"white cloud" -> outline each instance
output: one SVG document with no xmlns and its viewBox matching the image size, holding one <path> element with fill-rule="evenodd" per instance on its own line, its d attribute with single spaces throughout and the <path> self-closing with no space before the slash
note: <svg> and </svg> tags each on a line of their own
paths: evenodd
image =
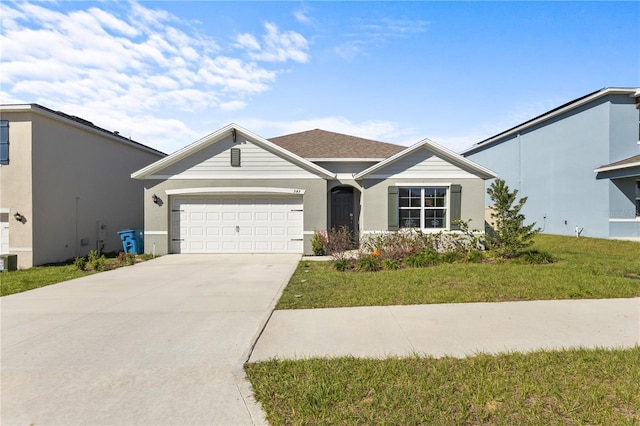
<svg viewBox="0 0 640 426">
<path fill-rule="evenodd" d="M 67 3 L 67 11 L 58 11 L 56 3 L 19 3 L 3 4 L 0 29 L 2 102 L 39 103 L 47 107 L 84 118 L 99 126 L 129 134 L 142 143 L 166 148 L 175 148 L 176 143 L 188 143 L 200 131 L 188 128 L 202 125 L 197 116 L 202 113 L 233 111 L 244 108 L 251 97 L 269 90 L 281 70 L 264 67 L 264 63 L 307 62 L 309 58 L 307 41 L 300 33 L 279 30 L 275 23 L 265 24 L 265 33 L 258 37 L 250 34 L 241 35 L 234 45 L 221 46 L 219 41 L 198 32 L 194 22 L 185 22 L 166 11 L 148 8 L 144 4 L 133 1 L 125 3 L 106 2 L 83 10 L 83 3 Z M 221 55 L 222 51 L 228 52 L 239 45 L 248 51 L 250 60 Z"/>
<path fill-rule="evenodd" d="M 303 9 L 298 9 L 293 12 L 294 16 L 298 22 L 303 23 L 308 23 L 312 20 L 307 16 L 307 11 Z"/>
<path fill-rule="evenodd" d="M 265 25 L 266 34 L 262 35 L 262 46 L 256 38 L 249 34 L 241 34 L 236 37 L 236 41 L 239 47 L 246 49 L 250 59 L 270 62 L 284 62 L 291 60 L 301 63 L 307 63 L 310 59 L 307 40 L 299 33 L 292 31 L 281 32 L 276 24 L 268 22 Z"/>
</svg>

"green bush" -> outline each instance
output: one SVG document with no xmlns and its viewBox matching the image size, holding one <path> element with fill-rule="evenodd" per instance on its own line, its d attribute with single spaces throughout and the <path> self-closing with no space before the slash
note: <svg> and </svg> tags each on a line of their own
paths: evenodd
<svg viewBox="0 0 640 426">
<path fill-rule="evenodd" d="M 463 256 L 460 252 L 456 251 L 450 251 L 443 253 L 440 255 L 440 259 L 442 262 L 449 263 L 454 263 L 462 259 L 464 257 Z"/>
<path fill-rule="evenodd" d="M 342 257 L 338 258 L 333 261 L 333 265 L 335 269 L 342 272 L 345 271 L 350 268 L 350 263 L 349 259 Z"/>
<path fill-rule="evenodd" d="M 398 261 L 394 259 L 383 259 L 382 263 L 383 267 L 383 269 L 388 270 L 398 270 L 400 266 Z"/>
<path fill-rule="evenodd" d="M 87 260 L 83 257 L 76 257 L 74 260 L 74 266 L 78 269 L 76 270 L 82 271 L 85 269 L 87 262 Z"/>
<path fill-rule="evenodd" d="M 481 263 L 484 258 L 482 251 L 478 250 L 472 250 L 467 253 L 467 254 L 465 258 L 466 261 L 472 263 Z"/>
<path fill-rule="evenodd" d="M 364 255 L 359 258 L 356 263 L 357 268 L 361 271 L 373 272 L 378 271 L 382 269 L 382 267 L 378 258 L 372 255 Z"/>
<path fill-rule="evenodd" d="M 326 235 L 319 231 L 315 231 L 312 238 L 311 242 L 313 254 L 317 256 L 322 256 L 326 254 L 325 246 L 327 242 L 327 238 Z"/>
<path fill-rule="evenodd" d="M 432 249 L 426 249 L 416 255 L 410 256 L 405 258 L 405 262 L 408 266 L 415 267 L 423 267 L 432 266 L 440 263 L 440 256 L 438 252 Z"/>
<path fill-rule="evenodd" d="M 545 251 L 531 250 L 532 251 L 521 252 L 517 258 L 520 262 L 528 264 L 549 264 L 554 263 L 555 260 L 551 254 Z"/>
<path fill-rule="evenodd" d="M 106 267 L 106 257 L 103 255 L 99 255 L 96 250 L 91 250 L 88 255 L 88 259 L 87 263 L 89 264 L 94 271 L 104 271 Z"/>
</svg>

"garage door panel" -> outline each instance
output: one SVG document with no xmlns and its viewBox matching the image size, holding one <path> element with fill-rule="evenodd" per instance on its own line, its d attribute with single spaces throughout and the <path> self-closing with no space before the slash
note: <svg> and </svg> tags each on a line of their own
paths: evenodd
<svg viewBox="0 0 640 426">
<path fill-rule="evenodd" d="M 174 252 L 190 253 L 223 252 L 287 252 L 302 253 L 303 217 L 301 197 L 245 197 L 213 196 L 209 198 L 189 197 L 172 199 L 172 244 Z"/>
</svg>

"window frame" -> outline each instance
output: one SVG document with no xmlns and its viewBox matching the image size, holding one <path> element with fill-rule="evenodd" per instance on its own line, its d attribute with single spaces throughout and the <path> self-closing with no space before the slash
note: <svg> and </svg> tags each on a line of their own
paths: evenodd
<svg viewBox="0 0 640 426">
<path fill-rule="evenodd" d="M 437 232 L 450 230 L 451 202 L 451 185 L 447 184 L 415 185 L 403 185 L 398 186 L 398 229 L 419 229 L 424 232 Z M 416 211 L 420 213 L 417 219 L 419 222 L 419 226 L 407 226 L 403 225 L 402 211 Z M 425 226 L 430 219 L 426 214 L 427 210 L 432 211 L 442 211 L 443 222 L 442 226 Z M 420 205 L 411 205 L 413 200 L 420 200 Z M 411 191 L 418 191 L 420 192 L 419 196 L 412 196 Z M 434 205 L 430 206 L 425 202 L 431 198 Z M 444 196 L 438 196 L 438 190 L 444 190 Z M 404 197 L 403 190 L 410 190 Z M 438 200 L 442 200 L 442 205 L 438 205 Z M 427 191 L 432 192 L 432 194 L 427 194 Z M 438 220 L 435 216 L 432 220 Z M 407 200 L 405 203 L 401 200 Z M 409 204 L 404 206 L 403 204 Z"/>
</svg>

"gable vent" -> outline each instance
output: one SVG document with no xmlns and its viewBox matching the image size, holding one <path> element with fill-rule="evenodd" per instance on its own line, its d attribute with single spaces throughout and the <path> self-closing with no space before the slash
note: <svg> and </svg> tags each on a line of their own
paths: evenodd
<svg viewBox="0 0 640 426">
<path fill-rule="evenodd" d="M 239 148 L 231 148 L 231 166 L 234 167 L 240 167 L 241 163 L 241 159 L 240 150 Z"/>
</svg>

